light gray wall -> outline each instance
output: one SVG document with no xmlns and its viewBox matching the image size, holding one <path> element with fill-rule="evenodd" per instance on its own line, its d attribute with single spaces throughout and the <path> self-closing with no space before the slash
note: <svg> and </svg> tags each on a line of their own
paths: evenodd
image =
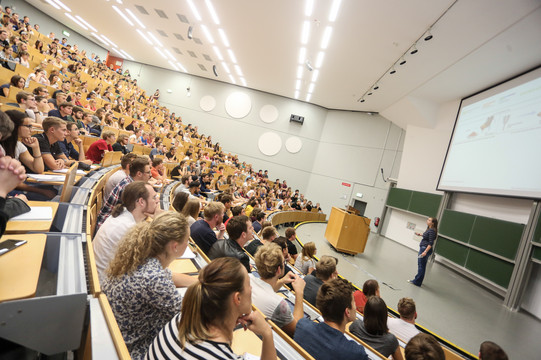
<svg viewBox="0 0 541 360">
<path fill-rule="evenodd" d="M 74 45 L 77 44 L 79 48 L 86 50 L 89 56 L 93 52 L 99 56 L 103 60 L 105 60 L 107 55 L 107 50 L 98 45 L 94 42 L 84 37 L 70 28 L 44 13 L 43 12 L 22 0 L 1 1 L 2 7 L 11 6 L 14 12 L 18 13 L 20 18 L 24 16 L 29 16 L 31 25 L 40 24 L 40 32 L 47 35 L 51 32 L 53 32 L 59 40 L 63 37 L 62 30 L 66 30 L 70 33 L 70 37 L 68 39 L 68 44 Z"/>
</svg>

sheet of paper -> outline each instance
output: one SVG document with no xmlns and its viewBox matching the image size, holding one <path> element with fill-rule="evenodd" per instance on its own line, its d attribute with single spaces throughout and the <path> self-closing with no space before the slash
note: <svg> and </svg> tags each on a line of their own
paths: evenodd
<svg viewBox="0 0 541 360">
<path fill-rule="evenodd" d="M 39 182 L 61 182 L 65 181 L 65 175 L 58 175 L 38 174 L 28 174 L 28 178 L 35 180 Z"/>
<path fill-rule="evenodd" d="M 189 246 L 188 246 L 185 251 L 184 254 L 178 259 L 192 259 L 196 258 L 196 257 L 195 253 L 191 250 Z"/>
<path fill-rule="evenodd" d="M 46 206 L 44 207 L 31 207 L 31 211 L 21 215 L 11 218 L 10 221 L 45 221 L 52 220 L 53 216 L 52 215 L 53 211 L 51 207 Z"/>
<path fill-rule="evenodd" d="M 65 168 L 67 169 L 53 170 L 53 172 L 57 173 L 61 173 L 65 174 L 67 173 L 69 169 Z M 86 174 L 85 171 L 78 169 L 76 172 L 77 175 L 84 175 Z"/>
</svg>

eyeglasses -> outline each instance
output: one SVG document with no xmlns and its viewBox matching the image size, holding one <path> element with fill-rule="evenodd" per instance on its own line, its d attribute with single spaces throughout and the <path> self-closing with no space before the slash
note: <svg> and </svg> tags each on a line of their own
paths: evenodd
<svg viewBox="0 0 541 360">
<path fill-rule="evenodd" d="M 28 125 L 20 125 L 26 127 L 30 129 L 34 126 L 30 124 Z"/>
</svg>

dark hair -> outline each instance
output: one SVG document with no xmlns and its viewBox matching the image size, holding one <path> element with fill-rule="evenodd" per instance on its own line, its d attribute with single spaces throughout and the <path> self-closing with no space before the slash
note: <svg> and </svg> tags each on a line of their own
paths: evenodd
<svg viewBox="0 0 541 360">
<path fill-rule="evenodd" d="M 243 207 L 241 206 L 236 206 L 232 208 L 231 207 L 231 211 L 233 216 L 237 216 L 241 214 L 243 210 Z"/>
<path fill-rule="evenodd" d="M 445 360 L 445 355 L 441 346 L 434 337 L 428 334 L 420 333 L 410 339 L 405 348 L 405 356 L 406 360 Z"/>
<path fill-rule="evenodd" d="M 73 127 L 77 127 L 77 124 L 73 122 L 69 121 L 66 124 L 66 129 L 69 131 L 71 131 Z"/>
<path fill-rule="evenodd" d="M 13 132 L 14 124 L 11 120 L 8 115 L 1 111 L 0 112 L 0 140 L 4 141 L 10 137 L 11 137 L 12 133 Z"/>
<path fill-rule="evenodd" d="M 362 291 L 367 298 L 371 296 L 375 296 L 376 292 L 379 288 L 379 285 L 376 279 L 368 279 L 363 285 Z"/>
<path fill-rule="evenodd" d="M 480 353 L 479 360 L 508 360 L 508 357 L 504 350 L 497 344 L 491 341 L 484 341 L 480 346 Z"/>
<path fill-rule="evenodd" d="M 352 307 L 352 296 L 354 288 L 349 281 L 340 278 L 336 278 L 322 284 L 317 294 L 316 301 L 316 306 L 320 311 L 325 321 L 335 322 L 333 323 L 341 324 L 344 318 L 344 310 Z M 352 311 L 356 311 L 353 307 Z"/>
<path fill-rule="evenodd" d="M 136 176 L 138 171 L 139 172 L 144 173 L 145 171 L 145 167 L 150 164 L 149 163 L 147 159 L 143 157 L 139 156 L 138 157 L 134 159 L 130 165 L 130 170 L 129 168 L 130 175 L 132 178 Z"/>
<path fill-rule="evenodd" d="M 289 227 L 289 228 L 286 229 L 285 233 L 285 237 L 288 239 L 293 235 L 296 233 L 294 228 Z"/>
<path fill-rule="evenodd" d="M 230 257 L 217 258 L 211 262 L 200 271 L 197 282 L 189 286 L 182 302 L 181 312 L 183 315 L 180 320 L 178 326 L 178 340 L 183 349 L 186 342 L 193 342 L 202 340 L 206 340 L 210 338 L 209 328 L 212 326 L 223 328 L 225 318 L 229 315 L 228 300 L 231 295 L 244 290 L 244 280 L 246 275 L 242 270 L 243 266 L 238 259 Z"/>
<path fill-rule="evenodd" d="M 135 159 L 139 156 L 138 155 L 134 153 L 129 153 L 124 155 L 123 155 L 121 159 L 121 167 L 122 169 L 126 169 L 133 161 Z"/>
<path fill-rule="evenodd" d="M 138 199 L 142 198 L 146 200 L 149 196 L 149 192 L 146 186 L 146 183 L 142 181 L 136 181 L 127 185 L 124 189 L 121 196 L 121 202 L 114 207 L 111 215 L 115 218 L 121 214 L 124 207 L 130 212 L 134 210 L 136 203 Z"/>
<path fill-rule="evenodd" d="M 377 296 L 370 296 L 367 300 L 364 310 L 364 325 L 365 329 L 369 334 L 374 335 L 383 335 L 388 332 L 387 321 L 387 308 L 384 300 Z"/>
<path fill-rule="evenodd" d="M 13 126 L 13 127 L 10 133 L 12 135 L 0 142 L 5 151 L 6 155 L 13 157 L 15 157 L 15 150 L 17 145 L 18 137 L 18 131 L 19 127 L 23 125 L 25 118 L 29 118 L 27 114 L 18 110 L 7 110 L 5 113 L 11 121 L 10 122 Z"/>
<path fill-rule="evenodd" d="M 412 298 L 404 297 L 399 300 L 398 305 L 398 311 L 401 317 L 408 320 L 414 320 L 416 311 L 416 306 L 414 301 Z"/>
<path fill-rule="evenodd" d="M 273 240 L 273 243 L 275 243 L 281 247 L 282 251 L 287 248 L 287 241 L 285 237 L 281 236 L 279 236 Z"/>
<path fill-rule="evenodd" d="M 222 196 L 221 196 L 219 201 L 223 203 L 224 204 L 228 202 L 231 202 L 233 199 L 231 195 L 227 194 L 222 194 Z"/>
<path fill-rule="evenodd" d="M 162 158 L 154 157 L 152 161 L 152 166 L 154 167 L 158 166 L 163 163 L 163 159 Z"/>
<path fill-rule="evenodd" d="M 243 232 L 247 232 L 248 230 L 247 221 L 250 219 L 244 215 L 240 215 L 234 217 L 229 220 L 226 229 L 230 239 L 235 241 L 235 240 L 239 239 Z"/>
<path fill-rule="evenodd" d="M 22 78 L 24 81 L 24 78 L 19 75 L 15 75 L 11 77 L 10 81 L 10 85 L 12 85 L 16 87 L 18 87 L 18 83 Z"/>
<path fill-rule="evenodd" d="M 172 203 L 172 207 L 178 212 L 182 212 L 183 209 L 189 198 L 189 194 L 185 192 L 178 192 L 175 196 Z"/>
</svg>

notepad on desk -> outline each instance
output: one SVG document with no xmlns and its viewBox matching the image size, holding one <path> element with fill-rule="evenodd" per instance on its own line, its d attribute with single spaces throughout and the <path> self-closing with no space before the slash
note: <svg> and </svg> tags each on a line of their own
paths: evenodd
<svg viewBox="0 0 541 360">
<path fill-rule="evenodd" d="M 31 211 L 17 216 L 10 219 L 10 221 L 49 221 L 53 219 L 53 209 L 48 206 L 38 207 L 30 207 Z"/>
<path fill-rule="evenodd" d="M 187 247 L 183 255 L 177 259 L 192 259 L 196 258 L 196 256 L 194 252 L 189 248 L 191 247 Z"/>
<path fill-rule="evenodd" d="M 70 170 L 66 168 L 65 169 L 53 170 L 53 172 L 57 173 L 61 173 L 65 174 Z M 85 171 L 78 169 L 76 172 L 77 175 L 86 175 Z"/>
<path fill-rule="evenodd" d="M 28 174 L 27 177 L 36 181 L 41 182 L 62 182 L 66 179 L 65 175 L 58 175 L 38 174 Z"/>
</svg>

